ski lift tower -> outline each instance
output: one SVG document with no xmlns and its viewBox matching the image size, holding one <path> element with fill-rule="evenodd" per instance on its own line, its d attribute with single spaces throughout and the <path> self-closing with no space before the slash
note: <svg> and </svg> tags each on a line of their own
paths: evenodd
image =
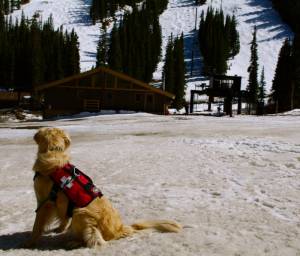
<svg viewBox="0 0 300 256">
<path fill-rule="evenodd" d="M 237 114 L 241 114 L 241 101 L 242 97 L 241 88 L 241 78 L 242 77 L 238 76 L 215 75 L 211 77 L 209 87 L 198 90 L 191 90 L 190 107 L 190 113 L 194 113 L 194 99 L 195 95 L 205 95 L 209 96 L 208 106 L 209 110 L 212 102 L 213 104 L 215 96 L 216 97 L 224 98 L 224 111 L 228 115 L 232 116 L 232 101 L 237 98 L 238 106 Z"/>
</svg>

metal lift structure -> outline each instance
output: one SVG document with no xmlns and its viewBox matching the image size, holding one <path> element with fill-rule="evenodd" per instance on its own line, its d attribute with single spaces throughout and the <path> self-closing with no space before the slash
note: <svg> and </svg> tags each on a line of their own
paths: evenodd
<svg viewBox="0 0 300 256">
<path fill-rule="evenodd" d="M 214 75 L 210 79 L 209 86 L 202 86 L 200 90 L 191 90 L 190 103 L 190 113 L 194 113 L 195 97 L 197 95 L 206 95 L 209 97 L 208 104 L 208 111 L 211 111 L 211 104 L 214 103 L 214 98 L 216 97 L 220 98 L 224 98 L 224 112 L 228 115 L 232 116 L 232 107 L 233 101 L 237 101 L 238 105 L 237 114 L 241 114 L 242 97 L 241 84 L 241 77 L 239 76 Z"/>
</svg>

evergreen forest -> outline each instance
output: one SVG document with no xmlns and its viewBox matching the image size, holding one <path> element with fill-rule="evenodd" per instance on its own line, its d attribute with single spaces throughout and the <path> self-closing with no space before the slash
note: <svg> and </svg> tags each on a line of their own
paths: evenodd
<svg viewBox="0 0 300 256">
<path fill-rule="evenodd" d="M 281 16 L 284 21 L 288 23 L 295 32 L 297 31 L 300 32 L 300 1 L 298 0 L 283 0 L 285 1 L 279 0 L 272 0 L 273 5 L 274 7 L 278 12 Z"/>
<path fill-rule="evenodd" d="M 150 0 L 146 0 L 139 9 L 135 4 L 133 7 L 132 12 L 126 12 L 123 18 L 119 24 L 115 23 L 110 36 L 110 40 L 107 39 L 105 24 L 102 32 L 102 36 L 100 36 L 97 54 L 97 66 L 105 65 L 114 70 L 120 71 L 145 82 L 150 82 L 152 79 L 152 75 L 156 68 L 161 56 L 161 46 L 162 42 L 161 35 L 161 28 L 159 22 L 159 14 L 163 11 L 161 8 L 161 1 Z"/>
<path fill-rule="evenodd" d="M 275 105 L 275 111 L 280 112 L 296 108 L 300 108 L 300 18 L 300 1 L 296 0 L 287 0 L 283 1 L 277 0 L 272 0 L 273 6 L 279 13 L 284 21 L 288 23 L 295 33 L 294 39 L 287 38 L 284 42 L 280 51 L 273 81 L 271 94 L 270 95 L 270 99 Z"/>
<path fill-rule="evenodd" d="M 206 0 L 195 0 L 195 4 L 199 5 L 203 5 L 206 4 Z"/>
<path fill-rule="evenodd" d="M 275 104 L 275 112 L 280 112 L 290 110 L 296 108 L 300 108 L 300 34 L 297 32 L 293 40 L 287 39 L 284 42 L 280 51 L 274 77 L 272 86 L 272 90 L 270 96 L 271 101 Z"/>
<path fill-rule="evenodd" d="M 125 6 L 126 5 L 133 7 L 136 7 L 138 3 L 141 3 L 146 1 L 138 0 L 113 0 L 109 1 L 105 0 L 93 0 L 92 3 L 90 10 L 90 15 L 94 24 L 98 21 L 102 21 L 106 18 L 114 16 L 116 11 L 120 8 Z M 160 13 L 167 7 L 168 1 L 169 0 L 150 0 L 152 1 L 147 1 L 149 7 L 149 4 L 154 5 L 156 9 L 155 12 Z"/>
<path fill-rule="evenodd" d="M 44 24 L 36 19 L 28 20 L 23 14 L 20 21 L 13 22 L 11 18 L 6 18 L 2 13 L 0 16 L 0 83 L 2 87 L 26 90 L 32 90 L 33 87 L 41 84 L 81 72 L 80 71 L 79 44 L 77 34 L 73 31 L 69 33 L 62 28 L 54 30 L 52 16 Z"/>
<path fill-rule="evenodd" d="M 28 3 L 31 0 L 0 0 L 0 13 L 3 14 L 7 15 L 11 13 L 15 10 L 20 9 L 21 5 L 24 4 Z"/>
<path fill-rule="evenodd" d="M 181 108 L 186 104 L 184 99 L 185 93 L 185 73 L 184 50 L 184 45 L 183 34 L 179 37 L 175 38 L 171 35 L 168 41 L 166 52 L 165 61 L 163 69 L 163 89 L 174 94 L 175 95 L 175 99 L 173 103 L 173 107 L 177 109 Z"/>
<path fill-rule="evenodd" d="M 226 18 L 222 10 L 215 10 L 210 7 L 207 11 L 206 15 L 202 11 L 199 30 L 199 40 L 200 50 L 204 59 L 203 75 L 222 74 L 226 74 L 228 69 L 227 62 L 228 59 L 233 57 L 238 54 L 240 49 L 239 34 L 236 28 L 237 24 L 236 17 L 227 15 Z"/>
</svg>

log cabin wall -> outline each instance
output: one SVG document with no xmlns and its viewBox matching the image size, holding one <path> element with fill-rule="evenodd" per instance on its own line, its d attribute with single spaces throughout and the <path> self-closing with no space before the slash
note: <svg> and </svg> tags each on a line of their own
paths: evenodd
<svg viewBox="0 0 300 256">
<path fill-rule="evenodd" d="M 37 91 L 44 101 L 44 112 L 46 117 L 58 115 L 71 114 L 86 111 L 93 112 L 97 112 L 101 110 L 128 110 L 162 114 L 165 112 L 165 106 L 170 104 L 174 97 L 173 95 L 150 86 L 120 73 L 106 69 L 99 68 L 97 72 L 88 72 L 81 75 L 59 81 L 39 87 Z"/>
</svg>

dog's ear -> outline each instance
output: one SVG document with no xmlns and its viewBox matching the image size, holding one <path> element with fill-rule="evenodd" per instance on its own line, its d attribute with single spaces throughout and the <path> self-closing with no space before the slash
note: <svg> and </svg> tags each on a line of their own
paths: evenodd
<svg viewBox="0 0 300 256">
<path fill-rule="evenodd" d="M 70 136 L 66 133 L 64 132 L 63 138 L 65 142 L 65 149 L 66 149 L 70 146 L 71 142 Z"/>
<path fill-rule="evenodd" d="M 44 132 L 45 128 L 40 128 L 36 133 L 33 138 L 36 143 L 39 144 L 40 144 L 41 136 L 42 133 Z"/>
</svg>

